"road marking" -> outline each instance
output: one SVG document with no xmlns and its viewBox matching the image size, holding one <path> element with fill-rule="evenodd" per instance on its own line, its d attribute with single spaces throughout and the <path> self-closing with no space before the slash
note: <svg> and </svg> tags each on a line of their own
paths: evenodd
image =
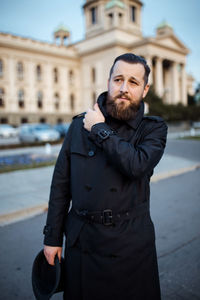
<svg viewBox="0 0 200 300">
<path fill-rule="evenodd" d="M 158 174 L 153 175 L 151 179 L 151 182 L 159 182 L 157 181 L 163 180 L 168 178 L 177 176 L 188 172 L 193 171 L 199 168 L 200 168 L 200 164 L 196 164 L 192 166 L 179 169 L 166 172 L 165 172 Z"/>
<path fill-rule="evenodd" d="M 49 204 L 41 204 L 43 205 L 38 205 L 36 206 L 23 209 L 13 212 L 6 214 L 0 215 L 0 226 L 4 226 L 15 222 L 19 221 L 35 216 L 44 212 L 47 211 L 48 205 Z"/>
</svg>

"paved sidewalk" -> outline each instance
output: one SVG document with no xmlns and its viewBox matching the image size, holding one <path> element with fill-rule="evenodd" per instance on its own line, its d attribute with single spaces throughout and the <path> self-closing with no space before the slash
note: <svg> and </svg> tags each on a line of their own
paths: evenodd
<svg viewBox="0 0 200 300">
<path fill-rule="evenodd" d="M 36 215 L 46 210 L 47 209 L 50 187 L 53 170 L 53 166 L 49 167 L 46 167 L 0 174 L 0 184 L 1 188 L 0 199 L 0 226 L 1 226 Z M 200 160 L 198 161 L 190 160 L 167 154 L 164 154 L 163 158 L 156 168 L 153 176 L 151 180 L 153 183 L 163 179 L 190 171 L 200 167 Z"/>
</svg>

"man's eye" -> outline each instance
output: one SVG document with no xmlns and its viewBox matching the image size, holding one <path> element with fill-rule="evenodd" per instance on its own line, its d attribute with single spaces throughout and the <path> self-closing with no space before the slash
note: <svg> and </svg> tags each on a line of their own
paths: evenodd
<svg viewBox="0 0 200 300">
<path fill-rule="evenodd" d="M 133 81 L 131 81 L 131 84 L 137 85 L 137 82 Z"/>
<path fill-rule="evenodd" d="M 122 80 L 118 78 L 113 81 L 117 82 L 120 82 Z"/>
</svg>

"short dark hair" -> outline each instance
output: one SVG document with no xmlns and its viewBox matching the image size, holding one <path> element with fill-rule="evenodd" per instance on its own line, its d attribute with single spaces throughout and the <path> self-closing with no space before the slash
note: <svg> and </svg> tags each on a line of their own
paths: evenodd
<svg viewBox="0 0 200 300">
<path fill-rule="evenodd" d="M 125 53 L 115 58 L 114 62 L 110 70 L 109 76 L 109 80 L 110 79 L 113 72 L 114 67 L 117 61 L 121 61 L 120 60 L 125 62 L 135 64 L 139 63 L 143 65 L 145 70 L 144 79 L 145 85 L 145 87 L 148 82 L 148 77 L 150 73 L 151 70 L 146 61 L 143 57 L 136 55 L 132 53 Z"/>
</svg>

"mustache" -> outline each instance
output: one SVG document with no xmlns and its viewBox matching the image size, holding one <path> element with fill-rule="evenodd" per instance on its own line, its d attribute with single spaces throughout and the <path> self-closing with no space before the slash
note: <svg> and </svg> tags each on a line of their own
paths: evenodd
<svg viewBox="0 0 200 300">
<path fill-rule="evenodd" d="M 127 93 L 122 93 L 124 92 L 121 93 L 114 97 L 114 101 L 115 100 L 122 97 L 126 99 L 127 100 L 131 101 L 131 99 L 125 94 Z"/>
</svg>

